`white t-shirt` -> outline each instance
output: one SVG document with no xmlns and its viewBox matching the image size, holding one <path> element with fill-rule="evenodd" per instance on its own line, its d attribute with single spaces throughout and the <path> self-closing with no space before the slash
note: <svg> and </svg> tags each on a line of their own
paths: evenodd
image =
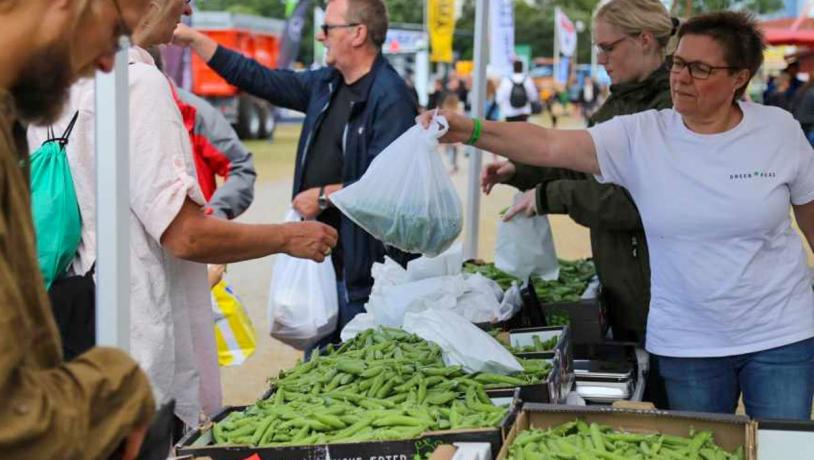
<svg viewBox="0 0 814 460">
<path fill-rule="evenodd" d="M 521 115 L 531 115 L 531 102 L 538 101 L 539 96 L 532 78 L 524 74 L 516 74 L 502 80 L 496 92 L 495 97 L 503 117 L 511 117 Z M 512 90 L 514 82 L 522 83 L 525 89 L 528 100 L 525 106 L 517 108 L 512 106 L 510 100 Z"/>
<path fill-rule="evenodd" d="M 176 414 L 188 425 L 197 426 L 201 410 L 211 416 L 221 408 L 221 391 L 209 290 L 205 265 L 175 258 L 160 245 L 161 236 L 178 214 L 187 197 L 202 206 L 205 202 L 197 182 L 190 141 L 166 78 L 155 66 L 149 53 L 134 46 L 130 51 L 129 79 L 130 91 L 130 265 L 131 353 L 149 377 L 157 403 L 176 399 Z M 79 110 L 79 117 L 66 149 L 76 190 L 82 218 L 81 242 L 72 269 L 77 274 L 85 274 L 96 260 L 95 88 L 93 79 L 78 82 L 71 90 L 71 100 L 60 121 L 54 124 L 54 131 L 61 134 L 75 111 Z M 30 127 L 28 131 L 29 147 L 36 150 L 47 137 L 47 128 Z M 116 306 L 102 305 L 98 308 L 112 308 Z"/>
<path fill-rule="evenodd" d="M 814 154 L 798 123 L 785 111 L 752 103 L 740 103 L 744 119 L 734 128 L 721 134 L 703 135 L 690 131 L 675 110 L 649 111 L 616 118 L 588 129 L 595 143 L 601 174 L 596 179 L 628 188 L 641 214 L 650 250 L 651 272 L 651 299 L 646 341 L 649 352 L 669 357 L 719 357 L 766 350 L 814 337 L 814 300 L 801 239 L 791 226 L 790 204 L 801 205 L 814 201 Z"/>
</svg>

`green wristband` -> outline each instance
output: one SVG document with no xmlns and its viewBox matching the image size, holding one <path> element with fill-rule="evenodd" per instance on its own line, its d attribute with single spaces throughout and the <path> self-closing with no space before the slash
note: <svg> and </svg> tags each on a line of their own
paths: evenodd
<svg viewBox="0 0 814 460">
<path fill-rule="evenodd" d="M 474 125 L 473 131 L 470 137 L 466 142 L 467 145 L 473 145 L 480 139 L 481 135 L 481 130 L 482 128 L 481 121 L 478 117 L 473 119 Z"/>
</svg>

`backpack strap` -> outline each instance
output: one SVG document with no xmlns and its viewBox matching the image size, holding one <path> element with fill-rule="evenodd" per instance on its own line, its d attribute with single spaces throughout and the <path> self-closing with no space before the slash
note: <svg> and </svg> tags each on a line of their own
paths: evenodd
<svg viewBox="0 0 814 460">
<path fill-rule="evenodd" d="M 43 144 L 50 142 L 57 142 L 63 148 L 68 144 L 69 138 L 73 130 L 78 119 L 79 111 L 77 110 L 74 114 L 65 130 L 61 136 L 57 137 L 53 130 L 53 126 L 49 126 L 47 129 L 47 134 L 48 138 Z"/>
</svg>

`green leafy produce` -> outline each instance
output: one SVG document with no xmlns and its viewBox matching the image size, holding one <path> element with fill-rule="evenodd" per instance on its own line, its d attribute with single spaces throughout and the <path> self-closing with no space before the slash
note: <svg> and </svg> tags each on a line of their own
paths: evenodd
<svg viewBox="0 0 814 460">
<path fill-rule="evenodd" d="M 712 434 L 708 432 L 691 433 L 690 438 L 658 434 L 636 434 L 615 431 L 611 428 L 593 423 L 589 425 L 580 419 L 566 424 L 544 430 L 534 429 L 521 432 L 514 441 L 509 450 L 508 460 L 586 459 L 619 460 L 676 459 L 701 460 L 744 460 L 742 448 L 733 453 L 728 453 L 714 443 Z"/>
<path fill-rule="evenodd" d="M 535 292 L 542 303 L 573 302 L 579 301 L 587 288 L 588 284 L 595 274 L 595 269 L 593 261 L 587 260 L 568 261 L 560 260 L 560 270 L 558 280 L 547 281 L 540 279 L 534 279 Z"/>
<path fill-rule="evenodd" d="M 564 326 L 570 324 L 570 317 L 568 313 L 561 310 L 555 310 L 553 311 L 547 311 L 547 322 L 549 326 Z"/>
<path fill-rule="evenodd" d="M 536 335 L 532 337 L 533 341 L 532 345 L 514 347 L 508 344 L 507 347 L 512 353 L 520 353 L 541 352 L 554 350 L 559 340 L 559 335 L 551 337 L 550 339 L 543 341 Z"/>
<path fill-rule="evenodd" d="M 595 274 L 595 269 L 592 261 L 586 259 L 584 260 L 570 261 L 560 260 L 560 274 L 557 280 L 548 281 L 538 278 L 534 279 L 535 290 L 540 300 L 545 303 L 578 301 L 584 292 L 590 280 Z M 463 270 L 468 273 L 478 273 L 497 282 L 504 290 L 509 288 L 512 282 L 520 282 L 521 280 L 496 268 L 493 263 L 482 264 L 466 263 Z"/>
<path fill-rule="evenodd" d="M 593 262 L 587 259 L 572 261 L 560 260 L 560 271 L 558 279 L 549 281 L 538 278 L 533 279 L 536 294 L 542 303 L 570 302 L 578 302 L 587 288 L 589 282 L 595 274 L 595 268 Z M 493 263 L 478 265 L 468 262 L 464 267 L 464 271 L 470 273 L 478 273 L 497 282 L 503 290 L 508 289 L 513 281 L 520 283 L 519 279 L 496 268 Z M 549 315 L 549 324 L 556 325 L 567 325 L 567 314 L 555 315 Z"/>
<path fill-rule="evenodd" d="M 488 333 L 513 354 L 522 353 L 541 352 L 550 351 L 556 348 L 560 336 L 556 335 L 544 341 L 540 337 L 539 335 L 534 335 L 532 338 L 533 343 L 530 345 L 513 347 L 510 342 L 508 336 L 501 335 L 501 330 L 493 330 Z"/>
<path fill-rule="evenodd" d="M 406 204 L 399 205 L 398 212 L 394 212 L 392 203 L 382 202 L 379 196 L 371 196 L 365 201 L 361 200 L 348 203 L 342 208 L 343 212 L 349 212 L 348 216 L 370 233 L 382 241 L 409 253 L 418 253 L 436 256 L 448 248 L 461 232 L 462 224 L 460 213 L 447 215 L 434 210 L 430 214 L 423 203 L 413 203 L 414 209 Z M 455 193 L 440 193 L 437 198 L 439 202 L 452 206 L 460 202 Z"/>
<path fill-rule="evenodd" d="M 260 401 L 242 411 L 233 413 L 213 427 L 214 443 L 220 445 L 277 446 L 384 440 L 412 439 L 427 431 L 468 428 L 496 427 L 504 418 L 508 408 L 494 405 L 485 392 L 485 388 L 498 388 L 544 382 L 550 371 L 550 364 L 544 360 L 523 360 L 524 372 L 510 376 L 482 373 L 466 375 L 461 366 L 445 366 L 439 346 L 397 329 L 381 328 L 367 330 L 344 344 L 280 374 L 270 382 L 276 390 L 269 399 Z"/>
<path fill-rule="evenodd" d="M 463 271 L 467 273 L 477 273 L 487 278 L 494 280 L 504 291 L 511 287 L 513 281 L 521 284 L 521 280 L 496 268 L 493 263 L 479 264 L 468 262 L 464 264 Z"/>
</svg>

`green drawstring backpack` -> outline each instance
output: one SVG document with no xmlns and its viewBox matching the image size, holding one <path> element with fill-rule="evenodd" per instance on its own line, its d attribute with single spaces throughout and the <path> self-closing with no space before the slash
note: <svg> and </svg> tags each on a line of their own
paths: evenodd
<svg viewBox="0 0 814 460">
<path fill-rule="evenodd" d="M 49 127 L 49 139 L 29 158 L 30 170 L 30 182 L 32 210 L 37 246 L 38 261 L 47 289 L 51 287 L 52 283 L 66 272 L 76 254 L 81 237 L 81 217 L 75 190 L 65 148 L 78 116 L 76 112 L 62 136 L 56 138 Z"/>
</svg>

